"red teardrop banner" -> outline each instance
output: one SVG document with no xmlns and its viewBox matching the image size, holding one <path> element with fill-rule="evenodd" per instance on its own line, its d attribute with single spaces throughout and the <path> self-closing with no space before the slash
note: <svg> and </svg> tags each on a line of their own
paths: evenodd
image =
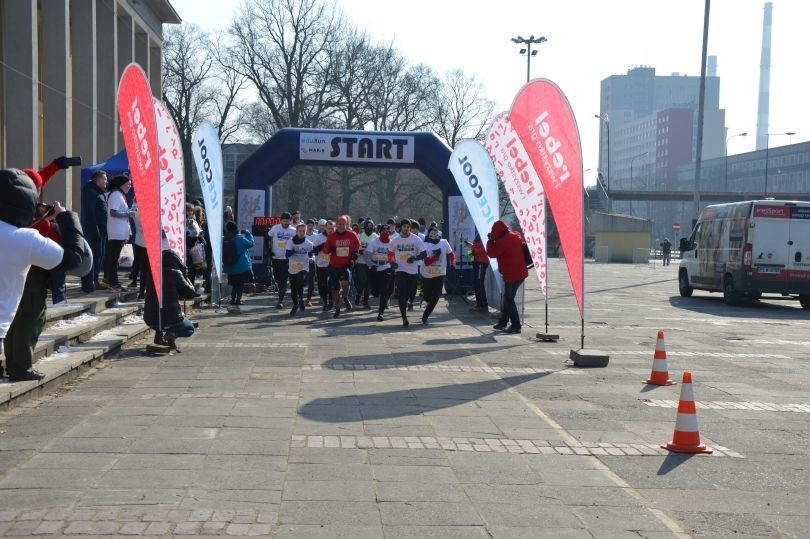
<svg viewBox="0 0 810 539">
<path fill-rule="evenodd" d="M 541 181 L 555 221 L 580 314 L 584 317 L 583 244 L 583 192 L 581 146 L 576 121 L 568 100 L 560 89 L 551 80 L 537 79 L 526 84 L 517 94 L 509 115 L 512 126 L 523 144 Z"/>
<path fill-rule="evenodd" d="M 138 64 L 132 63 L 126 67 L 120 81 L 117 96 L 117 109 L 134 189 L 138 200 L 138 205 L 151 272 L 159 304 L 162 308 L 162 286 L 160 193 L 157 132 L 151 91 L 145 74 Z"/>
</svg>

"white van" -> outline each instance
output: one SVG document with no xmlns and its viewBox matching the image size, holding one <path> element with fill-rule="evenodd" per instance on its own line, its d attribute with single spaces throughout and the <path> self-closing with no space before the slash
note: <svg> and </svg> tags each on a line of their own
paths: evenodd
<svg viewBox="0 0 810 539">
<path fill-rule="evenodd" d="M 703 211 L 690 237 L 679 240 L 682 257 L 679 269 L 679 291 L 681 296 L 690 297 L 694 289 L 723 292 L 725 303 L 732 304 L 741 297 L 759 298 L 764 293 L 773 293 L 798 299 L 804 309 L 810 309 L 810 202 L 770 200 L 757 200 L 744 202 L 707 206 Z"/>
</svg>

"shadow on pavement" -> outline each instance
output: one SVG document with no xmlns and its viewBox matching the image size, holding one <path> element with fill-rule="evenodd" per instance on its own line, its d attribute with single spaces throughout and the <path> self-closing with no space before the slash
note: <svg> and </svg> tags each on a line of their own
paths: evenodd
<svg viewBox="0 0 810 539">
<path fill-rule="evenodd" d="M 693 454 L 675 453 L 669 453 L 665 458 L 658 470 L 657 475 L 661 476 L 665 475 L 690 459 L 695 456 Z"/>
<path fill-rule="evenodd" d="M 395 418 L 449 408 L 478 400 L 505 390 L 505 385 L 513 387 L 548 375 L 548 372 L 506 377 L 495 380 L 384 392 L 362 395 L 349 395 L 337 397 L 315 399 L 303 405 L 298 412 L 301 416 L 316 421 L 330 423 L 353 422 L 360 420 L 370 421 Z M 371 404 L 366 407 L 358 402 Z"/>
<path fill-rule="evenodd" d="M 391 368 L 406 365 L 425 365 L 448 361 L 484 352 L 498 352 L 512 348 L 515 346 L 499 346 L 477 349 L 468 349 L 459 347 L 446 349 L 432 350 L 424 350 L 416 352 L 399 352 L 383 355 L 378 354 L 361 356 L 355 355 L 331 358 L 322 364 L 326 369 L 341 370 L 356 365 L 372 365 L 380 369 Z"/>
<path fill-rule="evenodd" d="M 810 318 L 810 313 L 798 308 L 798 302 L 783 300 L 774 300 L 774 302 L 768 302 L 768 298 L 763 298 L 763 301 L 747 299 L 741 299 L 739 305 L 728 306 L 724 302 L 722 296 L 702 296 L 686 298 L 679 296 L 673 296 L 669 298 L 670 305 L 678 309 L 690 311 L 697 313 L 734 318 L 752 318 L 773 317 L 786 320 L 805 320 Z"/>
</svg>

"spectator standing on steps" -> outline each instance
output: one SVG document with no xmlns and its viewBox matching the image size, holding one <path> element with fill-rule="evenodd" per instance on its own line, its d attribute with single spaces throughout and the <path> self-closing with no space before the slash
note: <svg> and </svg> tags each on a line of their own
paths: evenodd
<svg viewBox="0 0 810 539">
<path fill-rule="evenodd" d="M 496 258 L 504 281 L 504 287 L 500 321 L 493 327 L 497 330 L 504 330 L 508 333 L 520 333 L 522 326 L 519 313 L 515 301 L 516 292 L 528 275 L 528 270 L 523 256 L 522 238 L 518 232 L 509 230 L 508 226 L 503 220 L 497 220 L 492 226 L 486 247 L 486 254 L 491 258 Z M 511 323 L 507 329 L 507 321 Z"/>
<path fill-rule="evenodd" d="M 5 254 L 0 257 L 0 354 L 5 350 L 8 373 L 10 381 L 41 380 L 45 375 L 31 368 L 33 349 L 45 323 L 47 270 L 54 269 L 65 271 L 82 268 L 77 274 L 82 275 L 90 270 L 92 255 L 83 238 L 78 216 L 65 210 L 57 201 L 53 205 L 53 212 L 60 231 L 58 244 L 30 226 L 36 214 L 39 191 L 47 174 L 11 169 L 0 170 L 0 252 Z M 30 271 L 33 264 L 39 266 L 43 271 Z"/>
<path fill-rule="evenodd" d="M 107 198 L 108 211 L 107 220 L 107 239 L 104 266 L 105 279 L 111 291 L 118 292 L 123 290 L 119 283 L 118 268 L 118 261 L 124 244 L 129 240 L 131 233 L 129 220 L 131 216 L 130 209 L 126 200 L 126 195 L 132 187 L 131 179 L 123 175 L 119 175 L 109 182 L 108 187 L 109 194 Z"/>
<path fill-rule="evenodd" d="M 91 248 L 93 255 L 93 267 L 90 273 L 82 278 L 82 290 L 88 294 L 96 289 L 106 287 L 105 283 L 99 283 L 99 276 L 103 270 L 107 237 L 107 200 L 105 194 L 107 186 L 107 175 L 105 171 L 100 170 L 93 173 L 89 182 L 83 186 L 81 194 L 81 223 L 85 238 Z"/>
</svg>

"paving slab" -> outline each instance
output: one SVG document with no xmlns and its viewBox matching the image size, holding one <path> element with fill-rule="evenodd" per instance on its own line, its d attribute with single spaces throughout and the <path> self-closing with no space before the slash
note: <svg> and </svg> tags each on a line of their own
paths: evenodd
<svg viewBox="0 0 810 539">
<path fill-rule="evenodd" d="M 271 295 L 252 295 L 238 316 L 199 310 L 200 332 L 181 344 L 182 354 L 153 358 L 128 349 L 67 385 L 0 414 L 0 534 L 234 536 L 305 537 L 644 537 L 801 537 L 810 524 L 807 507 L 810 400 L 807 396 L 810 315 L 792 303 L 763 301 L 731 308 L 707 294 L 677 296 L 677 268 L 592 264 L 586 264 L 586 347 L 611 354 L 607 369 L 573 369 L 567 359 L 571 348 L 579 348 L 580 318 L 564 278 L 551 290 L 549 330 L 561 336 L 559 343 L 535 343 L 534 330 L 543 325 L 544 303 L 537 290 L 526 290 L 526 332 L 519 336 L 497 334 L 488 317 L 472 314 L 458 297 L 439 304 L 430 326 L 401 332 L 395 320 L 377 325 L 373 312 L 353 311 L 335 321 L 315 311 L 294 319 L 275 310 Z M 683 370 L 692 370 L 702 439 L 717 450 L 710 456 L 671 455 L 658 446 L 672 438 L 680 385 L 652 388 L 641 383 L 649 374 L 657 329 L 665 330 L 670 376 L 678 381 Z M 563 261 L 550 260 L 551 275 L 565 275 Z M 81 346 L 102 351 L 103 338 Z"/>
</svg>

